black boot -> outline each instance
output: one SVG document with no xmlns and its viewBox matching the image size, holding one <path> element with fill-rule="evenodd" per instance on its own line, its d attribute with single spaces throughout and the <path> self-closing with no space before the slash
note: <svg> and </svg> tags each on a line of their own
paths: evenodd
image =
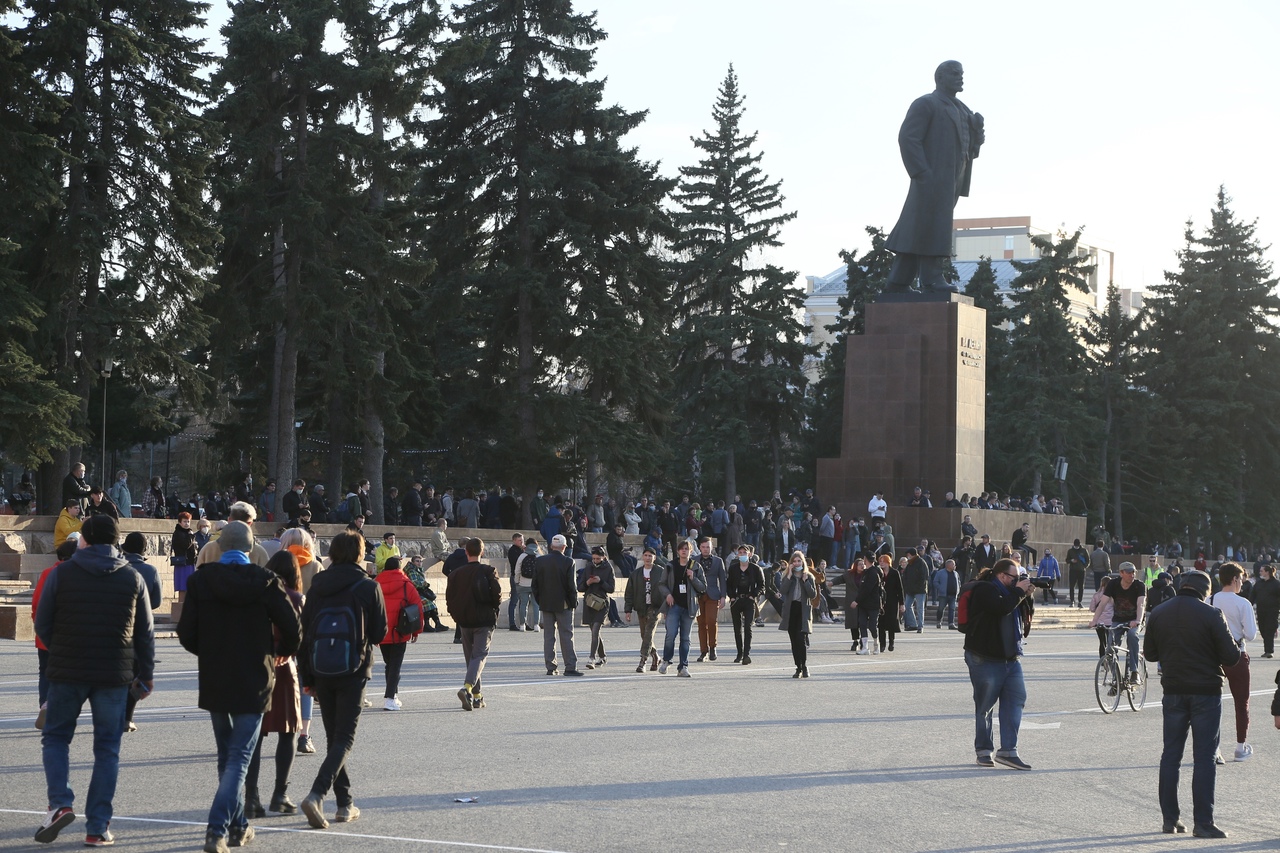
<svg viewBox="0 0 1280 853">
<path fill-rule="evenodd" d="M 286 795 L 287 783 L 276 786 L 269 807 L 269 811 L 281 814 L 295 814 L 297 811 L 297 806 Z"/>
<path fill-rule="evenodd" d="M 261 803 L 257 788 L 247 788 L 245 795 L 244 813 L 246 818 L 251 819 L 266 817 L 266 813 Z"/>
</svg>

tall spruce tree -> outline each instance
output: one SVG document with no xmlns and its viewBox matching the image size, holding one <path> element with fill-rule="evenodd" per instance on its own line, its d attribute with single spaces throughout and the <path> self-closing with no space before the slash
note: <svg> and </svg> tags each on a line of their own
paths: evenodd
<svg viewBox="0 0 1280 853">
<path fill-rule="evenodd" d="M 1081 459 L 1085 354 L 1078 329 L 1068 315 L 1071 290 L 1087 293 L 1094 265 L 1077 251 L 1081 233 L 1078 229 L 1073 235 L 1058 234 L 1056 239 L 1035 235 L 1030 239 L 1041 255 L 1037 260 L 1013 262 L 1019 273 L 1010 286 L 1009 330 L 1007 355 L 997 367 L 997 386 L 988 385 L 988 435 L 994 434 L 1000 482 L 1010 488 L 1042 494 L 1042 476 L 1051 470 L 1056 457 Z M 1071 505 L 1065 489 L 1059 493 L 1066 507 Z"/>
<path fill-rule="evenodd" d="M 59 204 L 34 212 L 16 257 L 26 289 L 38 302 L 39 319 L 27 350 L 51 379 L 82 401 L 71 428 L 86 436 L 88 394 L 108 359 L 119 364 L 112 379 L 128 381 L 150 397 L 139 416 L 163 415 L 169 404 L 160 391 L 172 385 L 193 396 L 202 389 L 202 377 L 184 354 L 206 336 L 207 324 L 195 305 L 206 287 L 216 233 L 210 226 L 206 192 L 213 127 L 199 115 L 208 88 L 200 73 L 207 61 L 195 32 L 202 26 L 205 4 L 191 0 L 121 0 L 106 5 L 30 0 L 20 33 L 24 63 L 60 104 L 37 119 L 36 130 L 56 141 L 56 148 L 37 148 L 42 168 L 57 179 Z M 41 467 L 42 496 L 54 494 L 70 460 L 79 458 L 79 447 L 72 446 Z"/>
<path fill-rule="evenodd" d="M 3 21 L 17 8 L 15 3 L 5 0 L 0 3 L 0 196 L 6 200 L 0 207 L 0 317 L 0 412 L 0 456 L 29 468 L 51 460 L 53 451 L 76 443 L 78 436 L 69 427 L 73 414 L 79 410 L 79 399 L 53 381 L 28 348 L 43 316 L 41 304 L 27 286 L 24 271 L 18 267 L 20 243 L 33 237 L 28 228 L 31 216 L 46 217 L 60 197 L 56 174 L 45 167 L 56 155 L 54 139 L 38 129 L 37 125 L 50 126 L 62 104 L 36 80 L 31 68 L 26 65 L 16 33 Z"/>
<path fill-rule="evenodd" d="M 455 8 L 454 40 L 445 47 L 440 64 L 438 94 L 429 102 L 437 117 L 427 124 L 429 165 L 424 174 L 421 205 L 431 225 L 423 247 L 436 263 L 427 327 L 437 334 L 436 357 L 449 407 L 439 435 L 452 447 L 455 470 L 462 476 L 511 481 L 527 497 L 540 482 L 561 483 L 584 470 L 587 454 L 622 465 L 628 430 L 605 429 L 611 415 L 625 421 L 624 411 L 652 405 L 652 392 L 627 387 L 616 370 L 621 352 L 605 353 L 612 340 L 635 344 L 627 378 L 652 386 L 665 368 L 658 343 L 666 316 L 666 281 L 651 268 L 648 232 L 659 230 L 662 183 L 618 140 L 642 121 L 644 115 L 602 105 L 604 81 L 592 80 L 595 46 L 604 36 L 592 15 L 577 14 L 566 0 L 475 0 Z M 580 452 L 573 440 L 574 416 L 594 415 L 582 421 L 590 445 Z"/>
<path fill-rule="evenodd" d="M 1164 485 L 1159 496 L 1188 535 L 1216 544 L 1218 550 L 1243 541 L 1251 545 L 1273 534 L 1280 519 L 1280 507 L 1269 495 L 1270 484 L 1280 475 L 1280 427 L 1272 415 L 1280 401 L 1280 299 L 1275 292 L 1277 281 L 1255 237 L 1255 225 L 1238 220 L 1224 189 L 1220 189 L 1206 231 L 1198 236 L 1189 222 L 1178 271 L 1166 273 L 1164 283 L 1153 288 L 1146 305 L 1151 320 L 1140 368 L 1142 383 L 1161 404 L 1166 419 L 1152 435 L 1153 449 L 1164 462 Z"/>
<path fill-rule="evenodd" d="M 1113 282 L 1108 284 L 1106 301 L 1102 312 L 1091 312 L 1084 334 L 1088 358 L 1090 407 L 1095 410 L 1094 422 L 1099 426 L 1091 452 L 1096 460 L 1096 485 L 1088 497 L 1088 508 L 1101 526 L 1124 540 L 1125 472 L 1134 457 L 1142 458 L 1148 441 L 1154 404 L 1134 387 L 1139 349 L 1139 334 L 1143 322 L 1141 314 L 1129 316 L 1121 304 L 1119 287 Z M 1159 517 L 1163 500 L 1144 504 L 1144 510 Z"/>
<path fill-rule="evenodd" d="M 815 465 L 817 459 L 840 456 L 847 370 L 847 348 L 849 335 L 862 335 L 865 331 L 865 309 L 883 289 L 895 256 L 885 247 L 886 236 L 881 227 L 867 226 L 865 230 L 871 241 L 871 248 L 860 256 L 856 251 L 842 250 L 839 255 L 846 265 L 846 291 L 838 300 L 839 313 L 835 322 L 825 327 L 832 335 L 832 343 L 821 357 L 818 380 L 812 387 L 808 407 L 806 451 L 804 457 L 807 465 Z M 814 482 L 817 469 L 807 469 L 805 482 Z"/>
<path fill-rule="evenodd" d="M 751 410 L 760 383 L 778 391 L 782 386 L 804 389 L 803 371 L 769 341 L 794 349 L 801 329 L 788 322 L 803 300 L 803 294 L 792 294 L 794 275 L 764 261 L 764 251 L 780 245 L 781 227 L 796 215 L 782 210 L 781 182 L 771 182 L 759 166 L 764 154 L 753 152 L 757 137 L 741 128 L 744 106 L 735 72 L 730 65 L 712 109 L 714 128 L 691 140 L 703 156 L 696 166 L 680 167 L 681 179 L 674 198 L 679 207 L 673 216 L 680 235 L 673 248 L 677 256 L 677 309 L 679 313 L 677 382 L 685 395 L 681 403 L 688 444 L 705 459 L 723 459 L 723 485 L 727 502 L 737 493 L 737 455 L 752 446 L 759 422 Z M 787 410 L 799 416 L 800 408 L 789 394 Z M 792 430 L 799 424 L 792 418 L 786 426 Z"/>
</svg>

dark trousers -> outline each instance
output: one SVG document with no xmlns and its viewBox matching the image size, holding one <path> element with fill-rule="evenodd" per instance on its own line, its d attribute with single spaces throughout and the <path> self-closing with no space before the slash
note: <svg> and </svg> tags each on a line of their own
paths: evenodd
<svg viewBox="0 0 1280 853">
<path fill-rule="evenodd" d="M 1070 602 L 1082 603 L 1083 599 L 1085 572 L 1083 568 L 1069 568 L 1069 588 Z"/>
<path fill-rule="evenodd" d="M 517 630 L 516 620 L 517 596 L 511 595 L 509 599 L 508 612 L 509 630 Z"/>
<path fill-rule="evenodd" d="M 1180 767 L 1189 731 L 1193 740 L 1192 798 L 1194 822 L 1200 826 L 1213 825 L 1214 795 L 1216 779 L 1215 755 L 1219 746 L 1221 715 L 1221 695 L 1166 694 L 1162 697 L 1164 747 L 1160 763 L 1158 794 L 1164 821 L 1171 822 L 1179 818 L 1178 789 Z"/>
<path fill-rule="evenodd" d="M 1223 669 L 1233 701 L 1237 743 L 1246 743 L 1249 724 L 1250 681 L 1249 656 L 1243 651 L 1237 664 Z"/>
<path fill-rule="evenodd" d="M 275 755 L 275 775 L 274 796 L 283 794 L 287 786 L 296 750 L 296 733 L 279 733 Z M 257 791 L 259 781 L 263 744 L 267 739 L 267 735 L 263 734 L 259 738 L 245 778 L 246 791 Z"/>
<path fill-rule="evenodd" d="M 1277 614 L 1267 613 L 1259 613 L 1257 620 L 1259 633 L 1263 642 L 1264 650 L 1264 654 L 1274 654 L 1274 645 L 1279 621 Z"/>
<path fill-rule="evenodd" d="M 386 685 L 383 698 L 392 699 L 397 695 L 403 662 L 407 647 L 407 643 L 384 643 L 378 647 L 385 665 L 385 673 Z"/>
<path fill-rule="evenodd" d="M 752 630 L 756 612 L 755 600 L 747 596 L 736 598 L 731 604 L 731 611 L 736 648 L 739 655 L 749 655 L 751 646 Z"/>
<path fill-rule="evenodd" d="M 350 805 L 352 801 L 349 778 L 346 765 L 352 750 L 364 695 L 365 681 L 361 678 L 352 678 L 318 680 L 312 692 L 320 707 L 327 749 L 325 757 L 311 787 L 311 792 L 322 798 L 332 789 L 339 807 Z"/>
<path fill-rule="evenodd" d="M 808 636 L 804 631 L 802 601 L 793 601 L 790 605 L 790 611 L 788 625 L 788 633 L 794 662 L 797 668 L 801 668 L 807 666 L 807 646 Z"/>
<path fill-rule="evenodd" d="M 49 681 L 46 674 L 49 657 L 49 652 L 44 649 L 37 648 L 38 666 L 38 698 L 41 707 L 44 707 L 47 701 Z"/>
</svg>

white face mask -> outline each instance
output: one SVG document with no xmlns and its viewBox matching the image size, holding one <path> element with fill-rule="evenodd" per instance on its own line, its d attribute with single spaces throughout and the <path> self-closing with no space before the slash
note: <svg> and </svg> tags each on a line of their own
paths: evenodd
<svg viewBox="0 0 1280 853">
<path fill-rule="evenodd" d="M 537 497 L 541 499 L 544 495 L 544 493 L 540 491 L 540 492 L 537 493 Z"/>
</svg>

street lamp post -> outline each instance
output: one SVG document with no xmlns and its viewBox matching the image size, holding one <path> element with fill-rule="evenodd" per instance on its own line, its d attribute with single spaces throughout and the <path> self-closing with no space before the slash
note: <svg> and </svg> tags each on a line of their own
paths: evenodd
<svg viewBox="0 0 1280 853">
<path fill-rule="evenodd" d="M 106 431 L 107 405 L 107 385 L 114 365 L 110 358 L 104 358 L 101 363 L 101 369 L 100 374 L 103 382 L 102 391 L 103 400 L 102 413 L 102 428 L 101 435 L 102 451 L 101 466 L 99 480 L 104 486 L 107 482 Z"/>
</svg>

